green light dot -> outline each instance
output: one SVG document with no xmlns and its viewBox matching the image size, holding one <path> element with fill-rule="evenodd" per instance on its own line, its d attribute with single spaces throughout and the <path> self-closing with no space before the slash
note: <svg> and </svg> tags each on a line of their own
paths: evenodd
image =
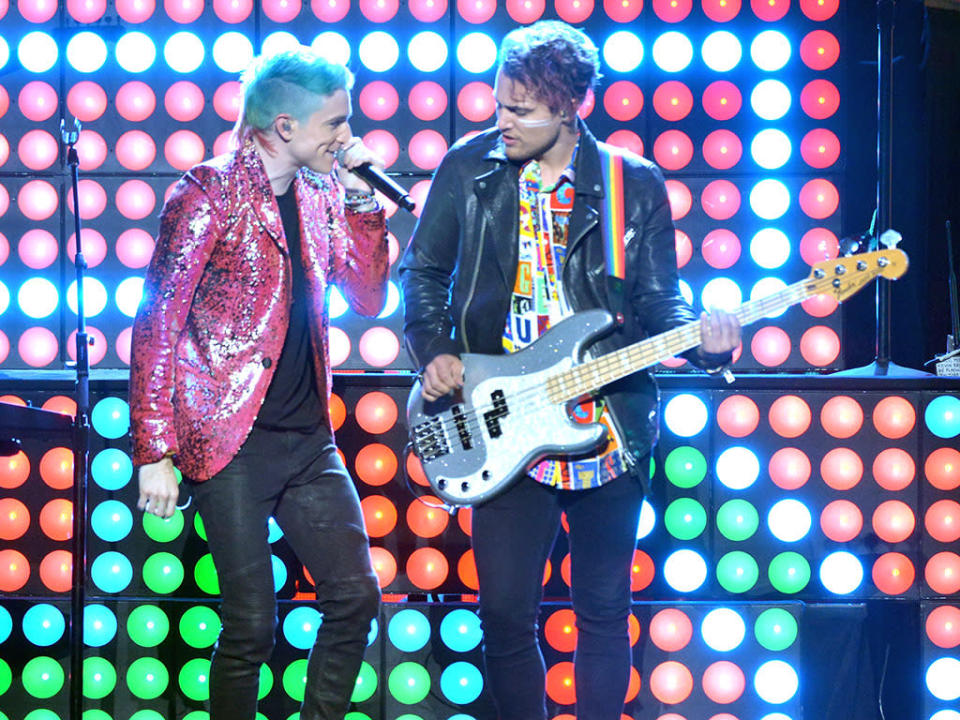
<svg viewBox="0 0 960 720">
<path fill-rule="evenodd" d="M 413 714 L 405 714 L 400 716 L 395 720 L 424 720 L 421 716 Z"/>
<path fill-rule="evenodd" d="M 306 659 L 299 659 L 289 664 L 285 670 L 282 677 L 282 684 L 285 691 L 290 697 L 299 702 L 302 702 L 305 692 L 307 661 Z"/>
<path fill-rule="evenodd" d="M 175 555 L 165 552 L 161 552 L 151 555 L 144 563 L 142 572 L 144 582 L 150 590 L 158 594 L 170 594 L 180 587 L 184 578 L 184 571 L 182 563 Z"/>
<path fill-rule="evenodd" d="M 198 535 L 202 540 L 207 541 L 207 537 L 203 521 L 199 512 L 194 514 L 194 528 Z"/>
<path fill-rule="evenodd" d="M 152 710 L 146 709 L 144 710 L 140 710 L 134 713 L 128 720 L 166 720 L 159 712 Z"/>
<path fill-rule="evenodd" d="M 359 712 L 353 711 L 355 712 L 349 712 L 344 718 L 344 720 L 372 720 L 369 715 Z"/>
<path fill-rule="evenodd" d="M 388 686 L 390 694 L 400 703 L 409 705 L 421 702 L 430 692 L 430 676 L 428 671 L 420 664 L 413 662 L 404 662 L 393 668 L 388 678 Z"/>
<path fill-rule="evenodd" d="M 690 540 L 700 535 L 706 527 L 706 513 L 702 505 L 692 498 L 679 498 L 670 503 L 664 514 L 664 524 L 669 533 L 676 538 L 683 540 Z"/>
<path fill-rule="evenodd" d="M 787 650 L 796 640 L 798 628 L 797 621 L 790 612 L 782 608 L 771 608 L 761 613 L 755 622 L 754 630 L 758 643 L 768 650 L 776 652 Z"/>
<path fill-rule="evenodd" d="M 198 711 L 193 711 L 184 716 L 183 720 L 209 720 L 209 713 L 205 711 L 201 710 L 196 710 Z"/>
<path fill-rule="evenodd" d="M 24 716 L 24 720 L 61 720 L 61 716 L 54 712 L 48 709 L 36 709 Z"/>
<path fill-rule="evenodd" d="M 155 658 L 144 657 L 136 660 L 129 667 L 126 674 L 126 682 L 132 694 L 141 699 L 154 699 L 160 696 L 167 688 L 169 681 L 169 674 L 161 661 Z"/>
<path fill-rule="evenodd" d="M 184 613 L 179 622 L 179 633 L 183 640 L 192 647 L 199 649 L 211 647 L 219 635 L 221 627 L 221 620 L 214 609 L 204 606 L 194 606 Z"/>
<path fill-rule="evenodd" d="M 692 488 L 702 482 L 706 475 L 707 469 L 706 460 L 701 452 L 692 446 L 680 446 L 669 453 L 664 463 L 664 469 L 669 481 L 676 486 L 682 488 Z"/>
<path fill-rule="evenodd" d="M 734 551 L 725 554 L 719 561 L 716 568 L 717 580 L 723 588 L 732 593 L 743 593 L 755 586 L 759 576 L 759 568 L 755 559 L 747 553 L 740 551 Z"/>
<path fill-rule="evenodd" d="M 54 696 L 62 689 L 65 677 L 64 671 L 60 663 L 50 657 L 41 656 L 32 659 L 24 666 L 21 677 L 24 688 L 29 694 L 37 698 L 46 699 Z"/>
<path fill-rule="evenodd" d="M 107 659 L 99 657 L 88 657 L 83 662 L 83 695 L 90 699 L 101 699 L 112 693 L 116 685 L 117 676 L 115 668 Z"/>
<path fill-rule="evenodd" d="M 8 663 L 4 659 L 0 658 L 0 695 L 4 694 L 11 686 L 12 678 L 12 672 Z"/>
<path fill-rule="evenodd" d="M 205 658 L 194 658 L 186 663 L 181 669 L 178 676 L 178 685 L 185 696 L 194 701 L 200 702 L 209 699 L 209 684 L 210 660 Z"/>
<path fill-rule="evenodd" d="M 83 712 L 82 716 L 82 720 L 113 720 L 112 716 L 103 710 L 99 709 L 88 709 Z"/>
<path fill-rule="evenodd" d="M 157 542 L 165 543 L 173 540 L 180 536 L 183 530 L 185 522 L 182 510 L 176 509 L 173 516 L 169 519 L 165 519 L 150 513 L 144 513 L 142 516 L 143 528 L 148 537 Z"/>
<path fill-rule="evenodd" d="M 804 557 L 794 552 L 784 552 L 779 554 L 772 559 L 768 568 L 768 577 L 771 584 L 778 591 L 785 594 L 794 594 L 805 588 L 810 579 L 810 566 Z"/>
<path fill-rule="evenodd" d="M 160 644 L 167 637 L 169 630 L 169 621 L 165 613 L 158 607 L 154 605 L 143 605 L 133 610 L 127 618 L 127 632 L 132 641 L 142 647 L 154 647 Z"/>
<path fill-rule="evenodd" d="M 220 591 L 217 573 L 211 554 L 207 553 L 200 558 L 197 562 L 194 569 L 194 578 L 197 585 L 203 592 L 212 595 L 219 595 Z"/>
<path fill-rule="evenodd" d="M 268 695 L 272 688 L 274 683 L 274 677 L 272 671 L 266 663 L 262 663 L 260 669 L 258 691 L 258 700 L 261 700 Z"/>
<path fill-rule="evenodd" d="M 753 505 L 744 499 L 735 499 L 725 502 L 718 510 L 716 516 L 717 529 L 727 539 L 733 541 L 742 541 L 748 539 L 756 532 L 759 525 L 759 514 Z"/>
<path fill-rule="evenodd" d="M 351 698 L 351 702 L 363 702 L 371 698 L 377 689 L 378 681 L 377 675 L 372 665 L 365 661 L 362 664 L 355 682 L 355 686 Z"/>
</svg>

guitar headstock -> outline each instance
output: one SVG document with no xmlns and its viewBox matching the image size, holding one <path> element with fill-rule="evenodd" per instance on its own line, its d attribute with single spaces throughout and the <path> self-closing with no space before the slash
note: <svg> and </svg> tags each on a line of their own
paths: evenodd
<svg viewBox="0 0 960 720">
<path fill-rule="evenodd" d="M 840 302 L 855 293 L 876 277 L 881 276 L 888 279 L 897 279 L 905 273 L 908 267 L 908 258 L 902 250 L 893 248 L 841 257 L 816 263 L 808 279 L 818 286 L 817 292 L 831 295 Z"/>
</svg>

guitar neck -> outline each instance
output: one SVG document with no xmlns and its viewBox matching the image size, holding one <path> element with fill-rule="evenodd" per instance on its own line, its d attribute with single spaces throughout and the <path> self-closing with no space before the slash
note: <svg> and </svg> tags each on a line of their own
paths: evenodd
<svg viewBox="0 0 960 720">
<path fill-rule="evenodd" d="M 635 343 L 621 349 L 592 360 L 586 361 L 556 375 L 547 384 L 547 390 L 553 402 L 564 403 L 585 395 L 593 394 L 605 385 L 694 348 L 700 345 L 700 322 L 697 320 Z M 743 326 L 751 324 L 765 316 L 782 311 L 814 295 L 830 291 L 830 280 L 806 278 L 772 294 L 745 303 L 732 312 Z"/>
</svg>

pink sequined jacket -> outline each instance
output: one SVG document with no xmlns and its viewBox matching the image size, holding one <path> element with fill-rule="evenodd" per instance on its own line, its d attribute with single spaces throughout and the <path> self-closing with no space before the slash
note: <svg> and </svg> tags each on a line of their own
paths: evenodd
<svg viewBox="0 0 960 720">
<path fill-rule="evenodd" d="M 186 477 L 204 481 L 223 469 L 239 449 L 250 432 L 276 368 L 286 334 L 292 299 L 290 261 L 278 206 L 263 164 L 251 139 L 241 149 L 196 166 L 181 179 L 163 209 L 156 248 L 145 278 L 144 299 L 133 326 L 130 397 L 133 462 L 140 466 L 170 455 Z M 388 257 L 383 211 L 364 213 L 343 212 L 343 191 L 334 173 L 325 176 L 301 169 L 294 182 L 301 218 L 302 251 L 311 309 L 311 340 L 321 402 L 326 406 L 331 386 L 326 298 L 330 284 L 335 282 L 356 312 L 371 316 L 380 311 L 385 297 Z"/>
</svg>

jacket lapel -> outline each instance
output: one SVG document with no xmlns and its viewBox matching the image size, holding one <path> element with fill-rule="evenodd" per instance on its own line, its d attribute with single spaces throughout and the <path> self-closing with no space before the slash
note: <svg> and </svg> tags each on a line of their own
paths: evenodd
<svg viewBox="0 0 960 720">
<path fill-rule="evenodd" d="M 586 236 L 599 222 L 600 217 L 598 207 L 605 193 L 603 186 L 599 155 L 595 139 L 581 120 L 580 125 L 580 146 L 578 151 L 575 172 L 575 200 L 570 218 L 569 238 L 566 256 L 569 258 Z"/>
<path fill-rule="evenodd" d="M 488 226 L 496 230 L 492 233 L 480 233 L 481 238 L 492 236 L 492 247 L 488 250 L 493 253 L 501 279 L 509 292 L 513 290 L 516 275 L 519 249 L 518 245 L 519 195 L 515 166 L 508 162 L 499 143 L 483 158 L 499 163 L 492 170 L 475 178 L 474 183 L 474 190 Z M 482 253 L 486 248 L 479 248 Z"/>
<path fill-rule="evenodd" d="M 244 141 L 239 155 L 239 159 L 244 169 L 243 180 L 239 187 L 242 196 L 238 198 L 240 203 L 249 202 L 255 217 L 283 254 L 288 254 L 287 247 L 278 205 L 263 164 L 252 138 L 248 136 Z"/>
</svg>

